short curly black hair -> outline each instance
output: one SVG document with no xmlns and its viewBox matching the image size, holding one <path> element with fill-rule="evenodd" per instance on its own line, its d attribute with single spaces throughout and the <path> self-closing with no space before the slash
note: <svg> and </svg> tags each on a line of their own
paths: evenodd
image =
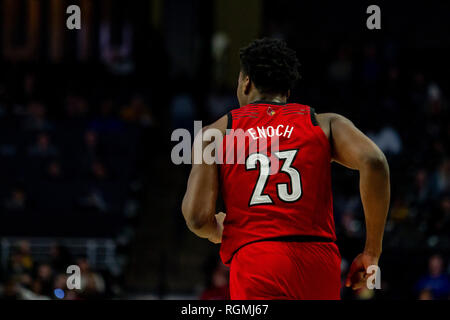
<svg viewBox="0 0 450 320">
<path fill-rule="evenodd" d="M 252 42 L 247 46 L 240 49 L 241 70 L 243 74 L 248 76 L 258 90 L 262 93 L 269 93 L 273 94 L 277 93 L 286 94 L 294 85 L 296 81 L 300 78 L 299 69 L 300 64 L 297 58 L 295 51 L 287 47 L 285 42 L 277 39 L 263 38 Z"/>
</svg>

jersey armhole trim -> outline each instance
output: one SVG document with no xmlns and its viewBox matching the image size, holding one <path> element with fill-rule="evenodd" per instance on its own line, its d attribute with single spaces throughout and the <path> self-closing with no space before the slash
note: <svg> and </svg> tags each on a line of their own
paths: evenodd
<svg viewBox="0 0 450 320">
<path fill-rule="evenodd" d="M 331 158 L 331 145 L 329 139 L 326 135 L 322 128 L 320 126 L 316 118 L 315 113 L 315 109 L 309 106 L 310 110 L 310 117 L 312 128 L 316 135 L 316 136 L 326 148 Z"/>
<path fill-rule="evenodd" d="M 313 126 L 317 126 L 319 125 L 316 118 L 315 113 L 315 109 L 311 107 L 310 108 L 310 113 L 311 121 L 313 125 Z"/>
<path fill-rule="evenodd" d="M 232 128 L 233 116 L 232 118 L 232 113 L 231 111 L 227 113 L 227 129 L 231 130 Z"/>
</svg>

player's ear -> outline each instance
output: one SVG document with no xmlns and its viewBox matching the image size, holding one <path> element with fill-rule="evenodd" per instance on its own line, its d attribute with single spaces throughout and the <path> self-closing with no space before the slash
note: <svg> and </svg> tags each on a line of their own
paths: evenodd
<svg viewBox="0 0 450 320">
<path fill-rule="evenodd" d="M 290 88 L 287 93 L 287 98 L 289 98 L 291 93 L 291 92 Z"/>
<path fill-rule="evenodd" d="M 251 89 L 252 83 L 248 75 L 247 74 L 244 78 L 243 85 L 244 90 L 244 94 L 247 95 L 249 94 Z"/>
</svg>

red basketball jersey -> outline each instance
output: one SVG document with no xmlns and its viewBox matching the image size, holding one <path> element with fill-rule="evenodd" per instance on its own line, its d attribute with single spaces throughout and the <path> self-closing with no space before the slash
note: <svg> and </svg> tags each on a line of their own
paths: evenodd
<svg viewBox="0 0 450 320">
<path fill-rule="evenodd" d="M 229 265 L 234 254 L 243 246 L 252 242 L 287 236 L 316 236 L 336 240 L 333 213 L 330 165 L 331 161 L 330 146 L 327 137 L 316 122 L 313 109 L 306 105 L 294 104 L 278 104 L 271 102 L 257 102 L 232 111 L 228 114 L 229 128 L 233 130 L 225 136 L 222 150 L 224 163 L 220 165 L 220 177 L 221 191 L 227 214 L 225 221 L 220 253 L 223 262 Z M 245 140 L 237 138 L 233 132 L 245 132 Z"/>
</svg>

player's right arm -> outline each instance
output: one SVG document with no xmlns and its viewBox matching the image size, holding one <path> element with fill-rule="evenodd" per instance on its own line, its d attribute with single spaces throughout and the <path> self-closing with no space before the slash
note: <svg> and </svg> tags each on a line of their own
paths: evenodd
<svg viewBox="0 0 450 320">
<path fill-rule="evenodd" d="M 375 143 L 354 126 L 352 122 L 344 117 L 337 114 L 324 114 L 316 116 L 321 127 L 325 125 L 325 132 L 329 137 L 332 150 L 332 160 L 345 166 L 352 169 L 358 170 L 360 174 L 360 193 L 365 215 L 366 233 L 366 239 L 364 251 L 354 260 L 351 266 L 347 277 L 346 286 L 351 286 L 355 289 L 364 285 L 367 276 L 366 271 L 368 266 L 377 264 L 382 251 L 382 242 L 386 219 L 389 207 L 390 197 L 389 167 L 385 156 Z"/>
<path fill-rule="evenodd" d="M 216 215 L 216 203 L 219 187 L 218 169 L 216 163 L 207 163 L 203 158 L 204 152 L 211 142 L 203 140 L 202 136 L 207 130 L 212 129 L 218 130 L 224 136 L 227 126 L 228 120 L 228 116 L 226 115 L 211 125 L 204 128 L 201 133 L 197 134 L 192 149 L 193 160 L 192 168 L 190 173 L 184 198 L 182 204 L 182 212 L 189 229 L 199 237 L 208 239 L 214 243 L 220 243 L 222 238 L 223 224 L 225 218 L 225 214 L 220 212 Z M 200 163 L 194 162 L 194 155 L 199 151 L 202 156 Z M 217 151 L 220 146 L 220 142 L 213 140 Z"/>
</svg>

